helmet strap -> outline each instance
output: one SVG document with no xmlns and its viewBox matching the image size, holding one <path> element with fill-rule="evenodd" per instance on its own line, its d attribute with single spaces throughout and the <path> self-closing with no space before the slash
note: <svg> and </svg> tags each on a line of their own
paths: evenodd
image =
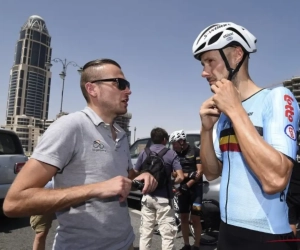
<svg viewBox="0 0 300 250">
<path fill-rule="evenodd" d="M 180 142 L 182 143 L 179 143 L 181 147 L 181 153 L 185 150 L 184 146 L 187 145 L 183 143 L 185 142 Z"/>
<path fill-rule="evenodd" d="M 231 68 L 227 59 L 224 53 L 223 49 L 220 49 L 219 51 L 222 58 L 225 64 L 227 71 L 229 72 L 227 80 L 230 80 L 231 81 L 233 77 L 237 74 L 239 70 L 242 65 L 248 54 L 248 52 L 247 54 L 245 50 L 243 56 L 243 57 L 241 61 L 237 64 L 236 68 L 234 69 Z"/>
</svg>

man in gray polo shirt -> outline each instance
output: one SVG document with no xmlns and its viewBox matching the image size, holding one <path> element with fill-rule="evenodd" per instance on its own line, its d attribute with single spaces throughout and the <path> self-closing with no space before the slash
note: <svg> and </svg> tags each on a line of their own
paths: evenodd
<svg viewBox="0 0 300 250">
<path fill-rule="evenodd" d="M 6 215 L 10 217 L 15 217 L 44 214 L 56 212 L 59 225 L 53 246 L 54 250 L 76 249 L 101 250 L 124 250 L 133 249 L 134 236 L 126 200 L 131 188 L 132 179 L 136 176 L 132 167 L 128 143 L 125 132 L 113 121 L 117 116 L 126 113 L 130 93 L 130 83 L 125 78 L 118 63 L 109 59 L 90 61 L 83 68 L 80 85 L 88 107 L 81 111 L 70 114 L 59 119 L 52 124 L 45 133 L 30 159 L 19 173 L 8 193 L 3 207 Z M 158 182 L 148 173 L 139 175 L 136 179 L 144 181 L 143 194 L 151 192 L 156 188 Z M 54 189 L 44 189 L 45 184 L 54 176 Z"/>
</svg>

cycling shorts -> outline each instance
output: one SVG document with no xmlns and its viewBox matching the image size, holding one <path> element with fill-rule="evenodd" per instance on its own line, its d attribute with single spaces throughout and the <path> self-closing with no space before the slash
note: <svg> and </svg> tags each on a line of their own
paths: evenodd
<svg viewBox="0 0 300 250">
<path fill-rule="evenodd" d="M 296 225 L 298 222 L 300 218 L 300 193 L 294 193 L 288 192 L 287 198 L 286 201 L 289 208 L 288 216 L 289 218 L 289 224 Z"/>
<path fill-rule="evenodd" d="M 188 191 L 183 193 L 178 196 L 178 199 L 179 213 L 190 213 L 190 211 L 192 215 L 195 215 L 200 216 L 201 211 L 193 209 L 193 203 L 197 203 L 201 204 L 202 202 L 202 198 L 203 192 L 202 188 L 203 186 L 202 182 L 197 182 L 199 183 L 195 183 Z"/>
<path fill-rule="evenodd" d="M 217 249 L 220 250 L 273 250 L 297 250 L 297 242 L 292 240 L 296 238 L 293 233 L 281 234 L 271 234 L 252 230 L 234 226 L 225 223 L 221 220 Z"/>
</svg>

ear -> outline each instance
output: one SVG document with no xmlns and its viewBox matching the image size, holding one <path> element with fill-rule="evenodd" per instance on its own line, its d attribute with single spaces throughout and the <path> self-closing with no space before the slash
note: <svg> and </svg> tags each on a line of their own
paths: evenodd
<svg viewBox="0 0 300 250">
<path fill-rule="evenodd" d="M 245 52 L 243 50 L 240 46 L 237 46 L 235 49 L 235 53 L 234 51 L 235 57 L 235 62 L 237 66 L 238 64 L 238 63 L 242 61 L 243 56 Z"/>
<path fill-rule="evenodd" d="M 96 85 L 89 82 L 88 81 L 85 85 L 85 88 L 89 96 L 96 98 L 95 97 L 97 96 L 97 92 L 96 90 L 97 86 Z"/>
</svg>

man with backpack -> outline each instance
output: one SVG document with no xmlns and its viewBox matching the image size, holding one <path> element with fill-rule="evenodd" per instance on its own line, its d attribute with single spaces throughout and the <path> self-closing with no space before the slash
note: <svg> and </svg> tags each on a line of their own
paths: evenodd
<svg viewBox="0 0 300 250">
<path fill-rule="evenodd" d="M 154 128 L 151 132 L 151 140 L 153 141 L 153 145 L 141 152 L 134 168 L 136 172 L 140 173 L 149 172 L 155 177 L 158 183 L 157 187 L 153 192 L 142 197 L 142 201 L 140 235 L 140 250 L 147 250 L 151 249 L 151 243 L 155 224 L 158 223 L 158 227 L 162 238 L 162 250 L 169 250 L 174 249 L 174 242 L 177 232 L 177 227 L 176 227 L 174 211 L 171 205 L 171 200 L 173 197 L 171 176 L 173 171 L 177 172 L 177 176 L 174 183 L 180 183 L 184 178 L 181 166 L 176 152 L 165 147 L 168 141 L 168 134 L 163 128 Z"/>
</svg>

